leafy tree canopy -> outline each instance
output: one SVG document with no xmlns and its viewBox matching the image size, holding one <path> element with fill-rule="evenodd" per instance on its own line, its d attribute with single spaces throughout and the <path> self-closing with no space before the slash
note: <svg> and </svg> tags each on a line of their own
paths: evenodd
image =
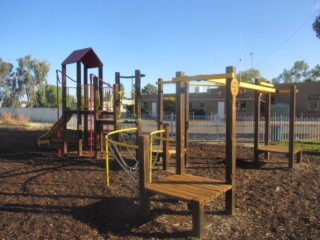
<svg viewBox="0 0 320 240">
<path fill-rule="evenodd" d="M 313 30 L 316 32 L 316 36 L 320 39 L 320 15 L 318 16 L 317 16 L 312 26 L 313 26 Z"/>
<path fill-rule="evenodd" d="M 141 91 L 142 94 L 147 95 L 155 95 L 159 92 L 158 91 L 157 87 L 149 83 L 149 84 L 146 85 Z"/>
<path fill-rule="evenodd" d="M 249 83 L 254 83 L 256 78 L 257 79 L 266 80 L 263 76 L 262 78 L 260 71 L 257 69 L 253 68 L 245 71 L 240 71 L 236 76 L 239 81 Z"/>
<path fill-rule="evenodd" d="M 174 97 L 164 97 L 163 108 L 164 112 L 167 113 L 175 113 L 176 109 L 176 98 Z"/>
<path fill-rule="evenodd" d="M 284 69 L 282 73 L 276 78 L 273 79 L 272 82 L 277 83 L 290 83 L 301 82 L 312 81 L 316 81 L 320 80 L 320 66 L 316 65 L 313 69 L 309 69 L 309 65 L 304 61 L 296 61 L 293 66 L 290 70 L 286 69 Z"/>
<path fill-rule="evenodd" d="M 21 94 L 25 93 L 27 100 L 28 107 L 33 107 L 33 103 L 35 102 L 36 96 L 36 90 L 40 90 L 41 94 L 41 97 L 45 98 L 44 93 L 46 82 L 46 78 L 50 68 L 49 64 L 45 61 L 40 61 L 36 59 L 32 59 L 31 55 L 26 55 L 28 56 L 22 57 L 17 59 L 18 63 L 18 67 L 16 69 L 16 76 Z"/>
<path fill-rule="evenodd" d="M 4 98 L 8 93 L 7 81 L 11 72 L 12 72 L 13 66 L 11 63 L 4 62 L 0 57 L 0 102 L 2 102 Z"/>
<path fill-rule="evenodd" d="M 28 107 L 32 107 L 36 102 L 45 102 L 45 93 L 46 79 L 50 68 L 47 61 L 40 61 L 31 57 L 31 54 L 17 59 L 18 64 L 17 68 L 13 71 L 13 64 L 3 62 L 1 58 L 0 65 L 0 100 L 3 104 L 3 106 L 12 107 L 18 107 L 21 101 L 27 99 L 27 103 Z M 39 98 L 43 98 L 40 101 Z M 36 92 L 41 91 L 38 93 Z"/>
</svg>

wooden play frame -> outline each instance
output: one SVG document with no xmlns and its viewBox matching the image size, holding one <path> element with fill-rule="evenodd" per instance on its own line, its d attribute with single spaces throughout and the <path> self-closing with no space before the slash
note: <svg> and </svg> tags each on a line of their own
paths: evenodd
<svg viewBox="0 0 320 240">
<path fill-rule="evenodd" d="M 277 93 L 277 91 L 271 83 L 265 83 L 256 81 L 256 84 L 243 83 L 238 81 L 235 76 L 236 67 L 226 67 L 226 73 L 224 74 L 185 76 L 183 72 L 177 72 L 175 77 L 170 81 L 158 80 L 158 102 L 163 101 L 163 91 L 162 84 L 176 83 L 176 173 L 155 182 L 151 182 L 150 175 L 150 167 L 149 140 L 148 136 L 139 136 L 138 143 L 140 147 L 138 151 L 138 158 L 140 162 L 139 175 L 140 213 L 144 216 L 148 215 L 150 210 L 150 197 L 155 194 L 158 194 L 188 202 L 188 207 L 192 210 L 193 235 L 201 238 L 204 234 L 204 205 L 225 193 L 225 207 L 226 213 L 231 215 L 235 214 L 235 209 L 236 141 L 236 97 L 240 87 L 256 90 L 256 119 L 260 118 L 260 93 L 266 93 L 271 100 L 271 93 Z M 226 113 L 226 176 L 225 180 L 218 180 L 186 174 L 185 171 L 188 149 L 188 140 L 189 92 L 189 82 L 203 80 L 226 87 L 225 109 Z M 293 167 L 293 154 L 297 154 L 300 161 L 302 150 L 294 147 L 294 120 L 290 124 L 290 141 L 288 150 L 282 147 L 272 148 L 267 145 L 263 146 L 259 146 L 259 120 L 255 124 L 255 160 L 258 161 L 259 154 L 263 152 L 267 154 L 270 152 L 283 152 L 289 154 L 289 167 Z M 295 101 L 296 87 L 291 88 L 291 95 L 290 118 L 295 119 Z M 158 129 L 162 129 L 163 125 L 163 106 L 158 103 Z M 169 163 L 164 161 L 164 169 L 168 169 Z M 269 134 L 265 140 L 269 140 Z M 165 157 L 168 162 L 169 157 Z M 270 113 L 270 104 L 268 110 Z"/>
<path fill-rule="evenodd" d="M 150 197 L 154 194 L 159 194 L 188 202 L 192 212 L 193 226 L 192 234 L 201 238 L 204 233 L 204 207 L 206 203 L 210 202 L 217 197 L 225 194 L 226 198 L 226 212 L 229 214 L 235 214 L 235 173 L 236 133 L 235 129 L 236 111 L 236 96 L 238 92 L 238 82 L 235 78 L 235 67 L 226 67 L 226 74 L 219 75 L 219 78 L 226 77 L 225 81 L 226 85 L 226 105 L 227 119 L 226 128 L 227 132 L 226 143 L 226 180 L 218 180 L 185 174 L 185 167 L 187 151 L 185 151 L 186 147 L 186 125 L 188 113 L 188 105 L 186 99 L 188 99 L 188 89 L 189 81 L 194 80 L 191 78 L 185 78 L 183 72 L 177 72 L 176 77 L 170 82 L 163 82 L 159 84 L 176 83 L 176 105 L 176 173 L 172 175 L 155 182 L 150 183 L 150 167 L 149 140 L 148 136 L 139 136 L 139 143 L 138 159 L 140 160 L 139 177 L 140 203 L 140 213 L 144 216 L 149 215 L 150 203 Z"/>
</svg>

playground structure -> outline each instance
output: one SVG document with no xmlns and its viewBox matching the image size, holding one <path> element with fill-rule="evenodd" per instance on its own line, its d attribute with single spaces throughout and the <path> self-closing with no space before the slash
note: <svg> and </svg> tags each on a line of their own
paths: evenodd
<svg viewBox="0 0 320 240">
<path fill-rule="evenodd" d="M 140 95 L 140 91 L 141 79 L 144 75 L 140 73 L 140 70 L 135 70 L 135 76 L 121 76 L 119 72 L 115 72 L 115 84 L 113 85 L 103 80 L 103 64 L 92 48 L 87 48 L 74 51 L 62 62 L 62 70 L 57 70 L 57 97 L 59 95 L 59 86 L 62 85 L 62 112 L 60 117 L 59 108 L 59 97 L 57 99 L 57 116 L 58 120 L 47 133 L 38 138 L 38 145 L 50 144 L 52 138 L 58 135 L 59 141 L 61 141 L 61 148 L 59 145 L 58 153 L 60 157 L 62 147 L 62 153 L 67 154 L 69 150 L 68 145 L 72 142 L 76 142 L 78 156 L 83 156 L 83 150 L 88 150 L 91 158 L 94 154 L 97 159 L 104 151 L 104 135 L 111 131 L 117 130 L 121 128 L 121 124 L 137 124 L 141 118 Z M 134 117 L 130 119 L 121 119 L 121 102 L 125 93 L 120 91 L 120 78 L 129 78 L 135 81 L 135 90 L 132 94 L 134 101 Z M 67 126 L 68 121 L 76 114 L 77 123 L 76 128 L 76 139 L 71 139 L 69 135 L 70 131 Z M 67 65 L 76 63 L 76 80 L 67 75 Z M 88 74 L 88 70 L 98 68 L 98 75 L 92 74 Z M 70 102 L 71 91 L 75 91 L 75 102 Z M 75 83 L 75 87 L 68 86 L 68 81 Z M 60 81 L 59 74 L 62 76 Z M 62 129 L 62 134 L 59 133 Z"/>
<path fill-rule="evenodd" d="M 266 93 L 271 100 L 270 93 L 277 93 L 276 89 L 270 83 L 257 82 L 253 84 L 238 82 L 235 76 L 235 67 L 227 67 L 225 74 L 214 74 L 190 76 L 185 76 L 183 72 L 177 72 L 176 77 L 169 81 L 159 80 L 158 130 L 155 134 L 160 134 L 159 140 L 164 141 L 162 150 L 156 150 L 150 142 L 151 136 L 142 136 L 141 131 L 140 82 L 142 76 L 139 70 L 135 71 L 134 115 L 133 119 L 122 119 L 120 111 L 121 99 L 120 78 L 133 78 L 133 76 L 125 77 L 116 72 L 116 84 L 112 86 L 103 80 L 102 63 L 93 50 L 89 48 L 75 51 L 62 63 L 62 111 L 61 118 L 46 135 L 41 136 L 37 142 L 49 143 L 51 135 L 56 134 L 59 128 L 63 128 L 62 145 L 64 154 L 68 153 L 68 144 L 67 123 L 73 114 L 77 115 L 77 143 L 79 156 L 83 155 L 83 148 L 89 148 L 91 157 L 94 146 L 95 156 L 98 157 L 98 151 L 103 152 L 104 141 L 127 148 L 129 144 L 121 144 L 123 137 L 119 134 L 126 131 L 133 131 L 135 136 L 130 147 L 135 152 L 136 156 L 134 164 L 130 166 L 125 165 L 121 166 L 129 172 L 139 170 L 140 211 L 143 216 L 149 213 L 151 195 L 158 194 L 188 202 L 192 213 L 194 235 L 201 237 L 204 232 L 204 205 L 225 193 L 226 204 L 225 209 L 228 214 L 235 214 L 235 207 L 236 125 L 236 98 L 240 87 L 257 90 L 256 109 L 259 115 L 261 93 Z M 185 168 L 187 164 L 188 152 L 189 84 L 193 81 L 202 81 L 207 81 L 210 85 L 225 86 L 226 90 L 225 108 L 226 116 L 226 177 L 222 180 L 207 178 L 186 174 Z M 171 140 L 168 136 L 168 126 L 163 124 L 163 106 L 161 106 L 163 98 L 162 85 L 176 83 L 176 150 L 170 153 L 168 145 Z M 260 153 L 270 154 L 268 152 L 281 152 L 289 155 L 289 167 L 293 167 L 293 157 L 296 153 L 300 162 L 302 150 L 294 147 L 293 133 L 288 148 L 270 148 L 266 137 L 265 146 L 260 146 L 259 133 L 259 124 L 256 122 L 255 155 L 255 160 L 258 161 Z M 175 173 L 158 181 L 152 182 L 152 152 L 162 153 L 163 161 L 163 169 L 169 170 L 169 164 L 170 154 L 176 154 Z M 76 109 L 72 109 L 67 106 L 68 101 L 67 86 L 67 64 L 77 63 L 76 96 Z M 294 119 L 295 113 L 295 100 L 296 88 L 291 90 L 292 104 L 292 112 L 291 117 Z M 109 93 L 109 103 L 111 89 L 113 93 L 113 105 L 104 106 L 107 97 L 105 93 Z M 89 68 L 98 68 L 98 76 L 90 74 L 90 84 L 88 84 L 88 72 Z M 121 124 L 134 124 L 136 128 L 121 129 Z M 106 168 L 107 186 L 109 183 L 109 164 Z M 121 157 L 121 151 L 113 151 L 114 157 Z M 294 120 L 291 120 L 290 131 L 294 133 Z M 106 162 L 109 154 L 109 147 L 106 143 Z M 82 85 L 81 64 L 83 64 L 83 83 Z M 112 134 L 114 138 L 109 138 Z"/>
<path fill-rule="evenodd" d="M 270 152 L 284 153 L 289 155 L 289 168 L 293 167 L 294 154 L 297 154 L 297 161 L 300 161 L 302 153 L 301 149 L 294 146 L 295 95 L 297 91 L 295 86 L 290 90 L 276 90 L 272 84 L 258 81 L 254 84 L 238 82 L 235 76 L 235 67 L 226 67 L 226 74 L 220 74 L 189 76 L 185 76 L 183 72 L 177 72 L 176 78 L 169 81 L 158 80 L 159 89 L 159 127 L 163 123 L 161 111 L 162 89 L 163 84 L 176 83 L 176 148 L 176 173 L 160 180 L 156 182 L 152 182 L 150 171 L 152 167 L 151 159 L 149 139 L 145 136 L 139 136 L 139 146 L 143 146 L 139 149 L 139 160 L 141 161 L 139 174 L 140 206 L 142 215 L 148 215 L 150 206 L 150 197 L 154 194 L 158 194 L 177 199 L 187 201 L 192 212 L 193 228 L 193 234 L 201 238 L 204 233 L 204 205 L 221 195 L 225 194 L 226 205 L 225 208 L 227 213 L 231 215 L 235 213 L 235 200 L 236 138 L 236 97 L 240 88 L 252 89 L 257 91 L 256 98 L 255 145 L 254 151 L 255 157 L 255 161 L 258 162 L 260 153 L 264 153 L 268 159 Z M 187 163 L 188 141 L 188 122 L 189 112 L 188 105 L 189 82 L 204 80 L 216 85 L 226 87 L 226 143 L 225 147 L 226 155 L 226 178 L 223 180 L 218 180 L 185 174 L 185 167 Z M 260 116 L 260 97 L 263 92 L 269 99 L 267 108 L 268 108 L 267 120 L 270 118 L 271 93 L 290 93 L 291 98 L 290 117 L 290 136 L 289 147 L 269 146 L 269 134 L 270 130 L 268 120 L 265 128 L 266 134 L 264 145 L 260 146 L 259 122 Z M 163 166 L 169 166 L 169 163 L 163 163 Z"/>
</svg>

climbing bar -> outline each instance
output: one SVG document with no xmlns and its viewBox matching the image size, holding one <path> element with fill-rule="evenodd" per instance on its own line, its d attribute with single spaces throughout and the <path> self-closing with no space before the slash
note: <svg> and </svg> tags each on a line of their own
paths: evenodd
<svg viewBox="0 0 320 240">
<path fill-rule="evenodd" d="M 277 93 L 282 94 L 288 94 L 292 91 L 289 89 L 279 89 L 275 92 Z M 296 93 L 298 93 L 298 89 L 296 89 Z"/>
<path fill-rule="evenodd" d="M 224 74 L 208 74 L 202 75 L 188 76 L 182 77 L 172 78 L 172 80 L 164 81 L 159 81 L 155 84 L 167 84 L 181 82 L 199 81 L 204 80 L 202 81 L 217 80 L 224 80 L 228 78 L 234 78 L 236 74 L 232 73 L 226 73 Z"/>
<path fill-rule="evenodd" d="M 274 88 L 263 86 L 252 84 L 250 83 L 240 82 L 239 85 L 240 88 L 244 88 L 248 89 L 257 90 L 262 92 L 266 92 L 275 93 L 278 91 Z"/>
<path fill-rule="evenodd" d="M 190 83 L 190 86 L 202 86 L 206 87 L 215 86 L 221 86 L 221 84 L 217 83 L 211 83 L 213 84 L 206 83 L 208 84 L 204 83 Z"/>
<path fill-rule="evenodd" d="M 125 79 L 131 79 L 136 77 L 134 76 L 119 76 L 120 78 Z M 140 77 L 144 77 L 147 75 L 143 74 L 140 74 Z"/>
<path fill-rule="evenodd" d="M 221 86 L 225 86 L 226 84 L 226 80 L 224 79 L 208 79 L 209 82 L 212 82 L 220 85 Z"/>
<path fill-rule="evenodd" d="M 222 74 L 207 74 L 203 75 L 187 76 L 182 77 L 172 78 L 172 81 L 178 82 L 185 81 L 193 81 L 215 79 L 223 79 L 234 78 L 235 76 L 235 74 L 233 73 L 226 73 Z"/>
<path fill-rule="evenodd" d="M 274 88 L 274 84 L 266 82 L 261 81 L 260 84 L 260 85 L 268 87 Z"/>
</svg>

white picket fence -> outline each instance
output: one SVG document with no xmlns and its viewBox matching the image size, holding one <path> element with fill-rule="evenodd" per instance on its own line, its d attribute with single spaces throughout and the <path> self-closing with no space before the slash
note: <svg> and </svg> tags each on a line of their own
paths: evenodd
<svg viewBox="0 0 320 240">
<path fill-rule="evenodd" d="M 190 119 L 188 125 L 189 135 L 190 139 L 209 140 L 224 141 L 226 134 L 226 127 L 225 117 L 209 116 L 204 116 Z M 295 140 L 304 140 L 314 142 L 320 142 L 320 117 L 318 118 L 296 118 L 295 129 Z M 288 117 L 282 116 L 276 116 L 270 118 L 270 142 L 273 143 L 284 141 L 288 141 L 289 137 L 289 121 Z M 254 142 L 254 116 L 246 116 L 244 117 L 237 117 L 236 130 L 237 142 Z M 166 116 L 164 120 L 170 125 L 170 132 L 172 136 L 174 136 L 175 130 L 175 119 L 174 114 L 170 116 Z M 263 141 L 265 129 L 265 121 L 263 116 L 260 121 L 260 141 Z M 148 131 L 155 129 L 156 124 L 149 121 L 148 125 Z"/>
<path fill-rule="evenodd" d="M 211 115 L 209 116 L 194 117 L 190 118 L 188 126 L 190 139 L 201 140 L 208 140 L 225 141 L 225 116 Z M 57 108 L 0 108 L 0 115 L 6 113 L 10 113 L 17 116 L 22 115 L 26 116 L 35 122 L 40 122 L 53 123 L 57 121 Z M 320 142 L 320 117 L 316 118 L 296 118 L 295 129 L 295 139 L 305 140 L 315 142 Z M 270 139 L 271 143 L 279 142 L 288 140 L 289 134 L 289 121 L 288 117 L 282 116 L 272 116 L 270 123 Z M 237 117 L 236 130 L 237 142 L 253 142 L 254 138 L 254 117 L 252 116 Z M 149 116 L 143 116 L 142 123 L 142 131 L 146 133 L 156 130 L 157 126 L 156 119 Z M 170 135 L 175 136 L 175 117 L 172 113 L 171 115 L 165 115 L 164 122 L 169 123 Z M 264 140 L 264 132 L 265 122 L 262 116 L 260 123 L 260 140 Z M 76 116 L 73 116 L 68 123 L 68 127 L 75 128 L 77 123 Z"/>
</svg>

